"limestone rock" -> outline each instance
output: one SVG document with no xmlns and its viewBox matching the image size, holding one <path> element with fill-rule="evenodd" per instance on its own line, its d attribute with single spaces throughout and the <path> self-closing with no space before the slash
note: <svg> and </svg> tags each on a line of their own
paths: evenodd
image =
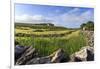
<svg viewBox="0 0 100 69">
<path fill-rule="evenodd" d="M 24 64 L 31 59 L 37 55 L 35 48 L 31 48 L 33 47 L 31 46 L 29 47 L 27 47 L 29 48 L 25 50 L 25 51 L 21 56 L 16 62 L 16 65 L 23 65 Z"/>
<path fill-rule="evenodd" d="M 75 53 L 70 56 L 71 60 L 71 61 L 75 62 L 75 61 L 79 62 L 80 61 L 93 61 L 94 59 L 94 48 L 92 47 L 87 46 L 85 47 L 84 47 L 79 51 Z"/>
<path fill-rule="evenodd" d="M 17 61 L 17 59 L 21 57 L 21 56 L 25 51 L 28 47 L 26 46 L 22 46 L 16 45 L 15 48 L 15 61 Z"/>
<path fill-rule="evenodd" d="M 52 57 L 51 62 L 55 63 L 60 62 L 61 62 L 61 61 L 64 57 L 64 51 L 62 49 L 58 49 L 55 53 L 56 54 Z"/>
<path fill-rule="evenodd" d="M 26 63 L 26 65 L 33 64 L 39 64 L 52 63 L 59 63 L 63 61 L 63 60 L 67 60 L 65 58 L 64 51 L 62 49 L 58 49 L 58 50 L 52 53 L 51 55 L 43 57 L 32 58 L 31 60 Z"/>
<path fill-rule="evenodd" d="M 37 57 L 39 58 L 34 58 L 27 62 L 26 65 L 33 64 L 41 64 L 50 63 L 50 57 L 39 57 L 41 58 Z"/>
</svg>

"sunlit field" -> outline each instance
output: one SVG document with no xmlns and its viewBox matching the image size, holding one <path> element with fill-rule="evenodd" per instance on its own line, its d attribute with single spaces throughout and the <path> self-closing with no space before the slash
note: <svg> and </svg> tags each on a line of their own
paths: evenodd
<svg viewBox="0 0 100 69">
<path fill-rule="evenodd" d="M 63 27 L 59 27 L 53 26 L 53 28 L 49 28 L 49 25 L 46 29 L 46 26 L 42 27 L 44 26 L 42 26 L 40 30 L 40 28 L 36 28 L 35 26 L 35 29 L 33 24 L 33 28 L 31 25 L 31 27 L 29 26 L 25 27 L 27 26 L 21 26 L 23 27 L 16 25 L 15 32 L 15 41 L 16 41 L 20 44 L 18 45 L 27 46 L 33 46 L 33 48 L 36 48 L 39 54 L 39 56 L 45 56 L 49 55 L 58 49 L 61 48 L 65 51 L 65 54 L 69 55 L 79 50 L 81 47 L 86 46 L 86 38 L 85 36 L 80 29 L 68 29 Z M 45 29 L 43 28 L 45 27 Z"/>
</svg>

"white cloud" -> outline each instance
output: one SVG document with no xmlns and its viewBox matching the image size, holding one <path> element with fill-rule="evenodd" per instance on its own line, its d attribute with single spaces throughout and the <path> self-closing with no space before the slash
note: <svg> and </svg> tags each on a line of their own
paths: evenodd
<svg viewBox="0 0 100 69">
<path fill-rule="evenodd" d="M 32 16 L 25 14 L 22 15 L 18 16 L 20 15 L 15 16 L 15 22 L 26 22 L 30 21 L 28 22 L 32 21 Z"/>
<path fill-rule="evenodd" d="M 35 20 L 44 20 L 46 18 L 44 16 L 40 15 L 36 15 L 32 16 L 32 19 Z"/>
<path fill-rule="evenodd" d="M 17 16 L 19 15 L 15 16 L 15 22 L 30 23 L 34 23 L 45 22 L 50 22 L 51 21 L 49 17 L 46 17 L 42 15 L 33 15 L 23 14 L 25 15 L 21 15 Z"/>
</svg>

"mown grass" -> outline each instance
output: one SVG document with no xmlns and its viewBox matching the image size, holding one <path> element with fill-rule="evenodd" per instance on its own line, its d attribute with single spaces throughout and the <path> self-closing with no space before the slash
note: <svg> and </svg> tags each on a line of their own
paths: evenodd
<svg viewBox="0 0 100 69">
<path fill-rule="evenodd" d="M 30 37 L 32 36 L 28 37 L 15 37 L 15 40 L 19 42 L 19 45 L 28 46 L 32 46 L 37 49 L 38 52 L 40 56 L 45 56 L 49 55 L 55 51 L 56 50 L 60 48 L 64 49 L 65 53 L 70 55 L 71 54 L 77 51 L 82 47 L 86 45 L 86 42 L 85 35 L 82 34 L 80 30 L 76 31 L 75 31 L 63 37 Z"/>
</svg>

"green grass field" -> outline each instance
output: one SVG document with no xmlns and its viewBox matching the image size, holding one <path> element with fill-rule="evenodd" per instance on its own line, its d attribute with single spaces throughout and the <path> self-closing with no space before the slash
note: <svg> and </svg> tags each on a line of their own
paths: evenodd
<svg viewBox="0 0 100 69">
<path fill-rule="evenodd" d="M 32 46 L 37 49 L 37 50 L 39 54 L 39 56 L 47 56 L 49 55 L 58 49 L 61 48 L 65 51 L 65 54 L 69 54 L 69 55 L 79 50 L 81 47 L 86 46 L 86 40 L 85 36 L 81 31 L 81 30 L 68 29 L 64 28 L 62 30 L 62 26 L 61 29 L 57 27 L 54 29 L 55 28 L 51 28 L 51 29 L 47 27 L 48 28 L 44 28 L 42 25 L 41 29 L 36 27 L 35 29 L 33 25 L 33 27 L 31 26 L 32 27 L 28 26 L 21 26 L 17 25 L 19 26 L 16 25 L 15 30 L 15 39 L 18 43 L 19 41 L 19 45 L 28 46 Z"/>
</svg>

